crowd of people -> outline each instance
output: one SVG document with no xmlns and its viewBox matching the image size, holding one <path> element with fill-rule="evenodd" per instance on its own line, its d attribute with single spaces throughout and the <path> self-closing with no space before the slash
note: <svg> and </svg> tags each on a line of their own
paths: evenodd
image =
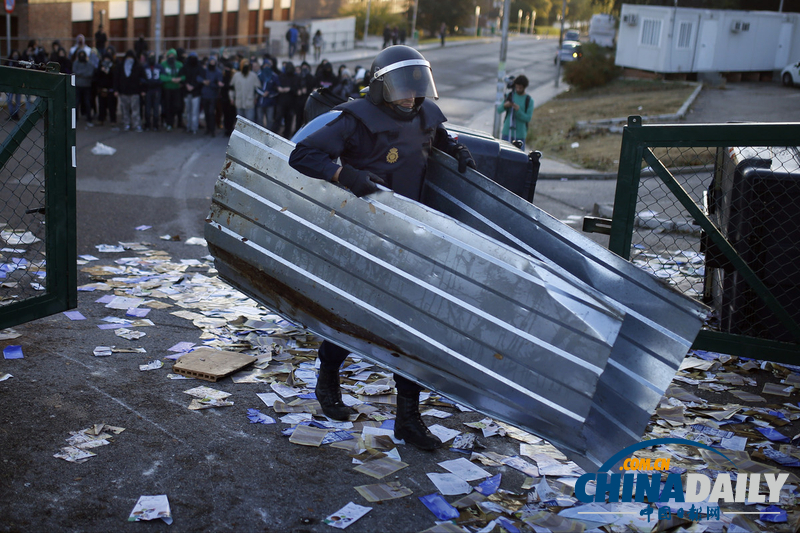
<svg viewBox="0 0 800 533">
<path fill-rule="evenodd" d="M 308 97 L 316 88 L 325 88 L 342 100 L 358 96 L 361 89 L 368 83 L 366 69 L 357 66 L 354 73 L 343 64 L 336 71 L 329 61 L 321 59 L 314 69 L 305 59 L 298 66 L 290 60 L 281 62 L 270 54 L 245 56 L 241 54 L 219 57 L 213 54 L 201 58 L 194 52 L 171 48 L 163 57 L 157 57 L 139 44 L 121 55 L 111 45 L 99 49 L 88 45 L 83 35 L 78 35 L 73 46 L 67 50 L 59 41 L 53 42 L 50 55 L 31 41 L 25 52 L 12 51 L 8 64 L 14 65 L 19 61 L 31 61 L 38 64 L 54 61 L 59 63 L 61 72 L 74 74 L 76 89 L 76 111 L 87 127 L 108 125 L 135 132 L 182 129 L 191 134 L 204 133 L 213 137 L 219 129 L 229 136 L 235 126 L 236 115 L 240 115 L 289 139 L 303 124 L 303 111 Z M 19 120 L 20 95 L 8 94 L 8 112 L 12 119 Z M 315 58 L 320 56 L 315 42 Z"/>
</svg>

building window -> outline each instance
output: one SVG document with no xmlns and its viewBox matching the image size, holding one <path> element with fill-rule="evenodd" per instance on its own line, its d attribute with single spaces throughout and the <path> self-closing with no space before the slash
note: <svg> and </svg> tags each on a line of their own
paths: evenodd
<svg viewBox="0 0 800 533">
<path fill-rule="evenodd" d="M 659 46 L 660 41 L 661 25 L 662 25 L 661 20 L 651 19 L 643 19 L 642 24 L 642 28 L 640 44 L 647 46 Z"/>
<path fill-rule="evenodd" d="M 142 36 L 147 40 L 150 36 L 150 17 L 138 17 L 134 19 L 134 37 L 139 38 L 137 37 Z"/>
<path fill-rule="evenodd" d="M 681 21 L 680 23 L 678 32 L 677 49 L 689 49 L 691 44 L 692 22 Z"/>
<path fill-rule="evenodd" d="M 225 46 L 234 46 L 238 45 L 238 11 L 229 11 L 227 14 L 226 31 L 226 35 Z"/>
<path fill-rule="evenodd" d="M 198 35 L 198 14 L 188 14 L 184 16 L 184 35 L 186 39 L 186 47 L 189 49 L 196 49 L 198 46 L 197 34 Z"/>
<path fill-rule="evenodd" d="M 212 12 L 209 16 L 209 34 L 211 38 L 211 48 L 219 48 L 222 44 L 222 12 Z"/>
</svg>

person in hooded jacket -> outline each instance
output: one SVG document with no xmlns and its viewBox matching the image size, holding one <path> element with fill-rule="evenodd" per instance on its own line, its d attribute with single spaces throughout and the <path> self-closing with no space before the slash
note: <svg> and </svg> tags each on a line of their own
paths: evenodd
<svg viewBox="0 0 800 533">
<path fill-rule="evenodd" d="M 92 119 L 92 112 L 91 91 L 95 68 L 88 59 L 88 55 L 85 50 L 80 50 L 77 54 L 77 59 L 73 64 L 73 72 L 75 76 L 76 96 L 76 108 L 79 104 L 81 113 L 87 118 L 87 127 L 93 126 Z"/>
<path fill-rule="evenodd" d="M 234 130 L 237 114 L 232 87 L 232 78 L 236 71 L 232 59 L 224 59 L 221 63 L 223 70 L 223 85 L 220 95 L 219 103 L 222 113 L 222 125 L 226 136 L 230 136 Z"/>
<path fill-rule="evenodd" d="M 324 58 L 317 68 L 316 73 L 316 83 L 318 87 L 329 88 L 333 88 L 337 82 L 337 78 L 333 71 L 332 64 Z"/>
<path fill-rule="evenodd" d="M 186 110 L 187 120 L 187 133 L 193 134 L 197 134 L 199 127 L 199 117 L 201 101 L 201 92 L 202 88 L 198 80 L 202 76 L 203 68 L 200 64 L 198 56 L 195 52 L 191 52 L 187 58 L 186 64 L 182 68 L 180 72 L 181 77 L 185 80 L 184 85 L 186 93 L 184 104 Z"/>
<path fill-rule="evenodd" d="M 161 78 L 161 69 L 154 54 L 148 54 L 145 65 L 143 68 L 143 81 L 145 93 L 145 98 L 144 129 L 158 131 L 160 120 L 161 89 L 162 85 Z"/>
<path fill-rule="evenodd" d="M 288 61 L 283 63 L 283 70 L 279 77 L 278 85 L 277 89 L 278 93 L 276 104 L 276 130 L 280 129 L 280 124 L 283 124 L 283 131 L 282 135 L 286 138 L 290 138 L 294 131 L 294 124 L 297 96 L 300 89 L 300 76 L 296 75 L 295 65 Z"/>
<path fill-rule="evenodd" d="M 274 64 L 272 58 L 266 57 L 259 73 L 260 87 L 255 90 L 258 95 L 256 106 L 256 119 L 257 123 L 272 131 L 275 131 L 275 114 L 276 98 L 278 94 L 277 90 L 279 79 L 278 75 L 273 68 Z"/>
<path fill-rule="evenodd" d="M 167 53 L 166 60 L 161 63 L 162 96 L 165 115 L 166 127 L 166 131 L 171 131 L 174 125 L 176 117 L 178 117 L 181 111 L 181 84 L 184 80 L 180 73 L 183 64 L 177 60 L 177 53 L 175 49 L 170 49 Z"/>
<path fill-rule="evenodd" d="M 71 61 L 75 62 L 78 58 L 78 54 L 80 51 L 84 51 L 88 59 L 91 53 L 91 48 L 86 45 L 85 38 L 82 34 L 78 34 L 76 38 L 75 44 L 70 48 L 69 53 L 69 57 Z"/>
<path fill-rule="evenodd" d="M 57 57 L 56 61 L 60 64 L 60 72 L 64 74 L 72 74 L 72 61 L 68 58 L 66 49 L 60 46 L 57 52 L 56 51 Z"/>
<path fill-rule="evenodd" d="M 98 125 L 103 125 L 107 116 L 112 124 L 117 123 L 117 98 L 114 93 L 114 78 L 116 71 L 116 67 L 112 56 L 108 53 L 106 53 L 95 71 L 95 81 L 97 89 L 98 107 Z"/>
<path fill-rule="evenodd" d="M 340 77 L 338 83 L 333 89 L 333 93 L 344 100 L 346 100 L 353 96 L 356 91 L 355 84 L 349 69 L 346 67 L 340 70 Z"/>
<path fill-rule="evenodd" d="M 255 121 L 256 90 L 260 87 L 260 81 L 256 73 L 252 72 L 250 62 L 247 58 L 240 61 L 240 70 L 234 73 L 231 80 L 231 85 L 234 92 L 234 104 L 236 108 L 237 114 L 251 121 Z"/>
<path fill-rule="evenodd" d="M 309 96 L 317 86 L 315 77 L 310 72 L 310 65 L 305 61 L 300 64 L 299 81 L 299 87 L 295 104 L 295 115 L 296 119 L 295 134 L 302 126 L 304 113 L 304 109 Z"/>
<path fill-rule="evenodd" d="M 201 104 L 204 111 L 206 126 L 206 134 L 215 137 L 216 115 L 216 107 L 220 92 L 224 85 L 223 80 L 223 72 L 218 68 L 216 56 L 212 55 L 208 60 L 207 66 L 199 75 L 197 80 L 201 87 Z"/>
<path fill-rule="evenodd" d="M 142 131 L 140 112 L 140 98 L 146 94 L 143 84 L 145 75 L 141 65 L 136 59 L 133 50 L 128 50 L 122 63 L 116 70 L 114 88 L 115 95 L 120 98 L 120 107 L 122 112 L 123 126 L 124 131 L 134 130 L 138 132 Z"/>
</svg>

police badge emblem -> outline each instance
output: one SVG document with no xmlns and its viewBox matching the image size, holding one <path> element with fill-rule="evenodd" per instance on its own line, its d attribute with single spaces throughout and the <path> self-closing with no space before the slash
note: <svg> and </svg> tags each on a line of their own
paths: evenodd
<svg viewBox="0 0 800 533">
<path fill-rule="evenodd" d="M 388 163 L 396 163 L 399 158 L 398 148 L 391 148 L 388 153 L 386 157 L 386 159 Z"/>
</svg>

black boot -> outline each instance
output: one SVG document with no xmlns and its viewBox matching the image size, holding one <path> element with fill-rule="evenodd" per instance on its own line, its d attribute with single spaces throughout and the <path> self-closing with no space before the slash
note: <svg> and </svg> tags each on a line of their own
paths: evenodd
<svg viewBox="0 0 800 533">
<path fill-rule="evenodd" d="M 324 414 L 335 420 L 344 421 L 348 421 L 351 414 L 355 414 L 355 410 L 347 406 L 343 402 L 340 388 L 338 368 L 331 369 L 327 369 L 323 366 L 320 370 L 315 390 L 315 395 L 321 406 Z"/>
<path fill-rule="evenodd" d="M 397 412 L 395 421 L 394 434 L 397 439 L 401 439 L 421 450 L 430 451 L 434 450 L 441 445 L 441 441 L 435 436 L 430 431 L 423 422 L 419 410 L 419 405 L 418 394 L 413 397 L 409 397 L 398 395 L 397 400 Z"/>
</svg>

